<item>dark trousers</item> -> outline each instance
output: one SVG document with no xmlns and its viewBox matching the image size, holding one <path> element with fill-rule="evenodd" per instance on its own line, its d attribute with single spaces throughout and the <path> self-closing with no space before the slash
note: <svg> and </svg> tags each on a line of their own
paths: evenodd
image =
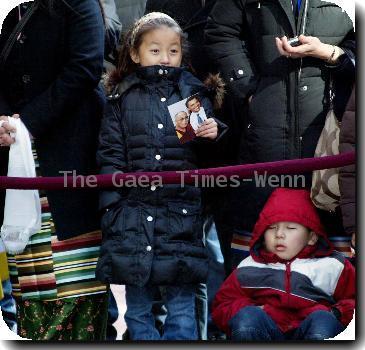
<svg viewBox="0 0 365 350">
<path fill-rule="evenodd" d="M 289 334 L 283 333 L 272 319 L 266 312 L 259 307 L 255 306 L 247 306 L 240 310 L 229 322 L 232 334 L 230 339 L 237 341 L 269 341 L 274 340 L 278 341 L 287 340 L 322 340 L 332 338 L 342 332 L 344 328 L 334 315 L 330 312 L 320 310 L 312 313 L 303 321 L 297 329 Z"/>
</svg>

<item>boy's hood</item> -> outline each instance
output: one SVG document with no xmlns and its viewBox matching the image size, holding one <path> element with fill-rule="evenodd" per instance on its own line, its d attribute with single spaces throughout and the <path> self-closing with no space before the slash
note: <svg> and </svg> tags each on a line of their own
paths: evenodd
<svg viewBox="0 0 365 350">
<path fill-rule="evenodd" d="M 316 256 L 327 256 L 332 253 L 333 248 L 321 223 L 316 209 L 311 201 L 309 191 L 302 189 L 295 189 L 279 188 L 274 191 L 269 198 L 261 212 L 254 228 L 253 235 L 250 244 L 250 253 L 255 260 L 275 261 L 280 260 L 275 254 L 266 252 L 263 248 L 263 235 L 267 228 L 274 223 L 282 221 L 299 223 L 317 234 L 319 239 L 316 245 L 306 247 L 299 253 L 297 257 L 304 258 Z"/>
</svg>

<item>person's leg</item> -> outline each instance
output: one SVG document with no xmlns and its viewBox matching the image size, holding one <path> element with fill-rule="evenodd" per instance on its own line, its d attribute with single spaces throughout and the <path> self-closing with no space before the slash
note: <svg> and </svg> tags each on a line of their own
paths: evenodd
<svg viewBox="0 0 365 350">
<path fill-rule="evenodd" d="M 156 290 L 153 301 L 152 306 L 152 313 L 154 317 L 155 321 L 155 326 L 156 328 L 159 332 L 162 337 L 165 320 L 167 316 L 167 310 L 163 302 L 165 293 L 165 287 L 159 287 L 161 288 L 156 288 Z"/>
<path fill-rule="evenodd" d="M 164 333 L 162 339 L 165 340 L 198 340 L 198 335 L 195 308 L 195 294 L 197 286 L 195 285 L 185 285 L 181 286 L 166 286 L 166 297 L 165 302 L 168 312 L 165 324 Z"/>
<path fill-rule="evenodd" d="M 155 326 L 155 320 L 152 311 L 152 304 L 157 287 L 147 286 L 141 287 L 126 285 L 126 298 L 127 310 L 124 316 L 131 340 L 160 340 L 160 335 Z"/>
<path fill-rule="evenodd" d="M 267 313 L 257 306 L 248 306 L 243 308 L 228 322 L 231 330 L 231 339 L 235 341 L 258 341 L 279 340 L 283 340 L 285 339 L 283 334 L 275 323 Z"/>
<path fill-rule="evenodd" d="M 106 338 L 108 341 L 112 341 L 116 340 L 117 336 L 117 331 L 115 327 L 113 325 L 118 318 L 119 313 L 118 312 L 118 307 L 115 298 L 111 289 L 109 289 L 108 317 L 107 324 L 107 331 Z"/>
<path fill-rule="evenodd" d="M 12 296 L 12 288 L 11 284 L 10 279 L 8 279 L 2 282 L 2 284 L 3 294 L 4 292 L 4 297 L 0 302 L 0 306 L 2 313 L 3 318 L 9 329 L 15 333 L 17 333 L 16 310 L 16 305 L 15 300 Z"/>
<path fill-rule="evenodd" d="M 302 322 L 294 334 L 293 337 L 294 340 L 322 340 L 332 338 L 341 333 L 344 329 L 343 325 L 336 318 L 333 313 L 326 311 L 319 310 L 312 313 Z"/>
<path fill-rule="evenodd" d="M 209 270 L 207 282 L 208 313 L 207 320 L 207 338 L 210 340 L 221 339 L 225 339 L 225 334 L 221 331 L 218 328 L 214 323 L 211 317 L 211 310 L 213 301 L 216 294 L 223 282 L 225 278 L 224 259 L 221 250 L 216 227 L 213 216 L 209 214 L 204 223 L 204 227 L 206 246 L 209 258 Z"/>
<path fill-rule="evenodd" d="M 197 285 L 195 298 L 197 322 L 199 338 L 201 340 L 207 340 L 207 330 L 208 310 L 208 306 L 207 285 L 205 284 L 201 283 Z"/>
</svg>

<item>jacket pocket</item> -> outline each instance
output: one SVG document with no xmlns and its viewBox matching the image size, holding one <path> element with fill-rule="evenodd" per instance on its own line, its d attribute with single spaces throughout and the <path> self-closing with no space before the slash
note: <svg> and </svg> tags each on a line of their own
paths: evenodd
<svg viewBox="0 0 365 350">
<path fill-rule="evenodd" d="M 201 239 L 202 232 L 201 209 L 199 205 L 187 205 L 184 203 L 168 203 L 168 235 L 170 240 L 178 240 L 189 241 L 194 242 L 199 236 Z"/>
<path fill-rule="evenodd" d="M 120 238 L 125 237 L 132 234 L 136 234 L 141 231 L 141 211 L 139 207 L 130 206 L 123 203 L 124 204 L 119 204 L 111 209 L 105 213 L 102 219 L 102 229 L 105 235 L 109 237 L 111 236 Z"/>
<path fill-rule="evenodd" d="M 112 227 L 117 219 L 119 215 L 121 215 L 122 208 L 122 204 L 119 202 L 107 209 L 106 209 L 101 219 L 101 227 L 103 234 L 109 235 L 112 229 Z"/>
</svg>

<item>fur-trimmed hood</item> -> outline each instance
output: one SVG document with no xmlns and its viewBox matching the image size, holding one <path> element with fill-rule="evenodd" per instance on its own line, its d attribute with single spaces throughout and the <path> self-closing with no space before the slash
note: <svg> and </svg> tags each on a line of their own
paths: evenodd
<svg viewBox="0 0 365 350">
<path fill-rule="evenodd" d="M 221 109 L 224 100 L 224 96 L 226 92 L 225 88 L 225 84 L 222 78 L 219 73 L 215 74 L 209 73 L 208 77 L 204 80 L 204 84 L 207 88 L 210 93 L 210 97 L 213 103 L 213 107 L 215 111 Z"/>
<path fill-rule="evenodd" d="M 164 70 L 168 68 L 178 72 L 184 72 L 190 74 L 185 68 L 175 68 L 160 66 L 152 66 L 150 67 L 142 67 L 136 72 L 129 75 L 120 81 L 118 71 L 115 69 L 104 75 L 103 80 L 104 89 L 109 98 L 119 97 L 132 86 L 140 81 L 140 76 L 139 72 L 146 69 L 156 71 L 160 69 Z M 193 76 L 192 77 L 197 88 L 197 91 L 205 88 L 207 95 L 213 103 L 213 107 L 215 111 L 220 109 L 223 103 L 225 92 L 226 94 L 225 84 L 219 73 L 214 75 L 210 73 L 204 81 L 203 83 Z"/>
</svg>

